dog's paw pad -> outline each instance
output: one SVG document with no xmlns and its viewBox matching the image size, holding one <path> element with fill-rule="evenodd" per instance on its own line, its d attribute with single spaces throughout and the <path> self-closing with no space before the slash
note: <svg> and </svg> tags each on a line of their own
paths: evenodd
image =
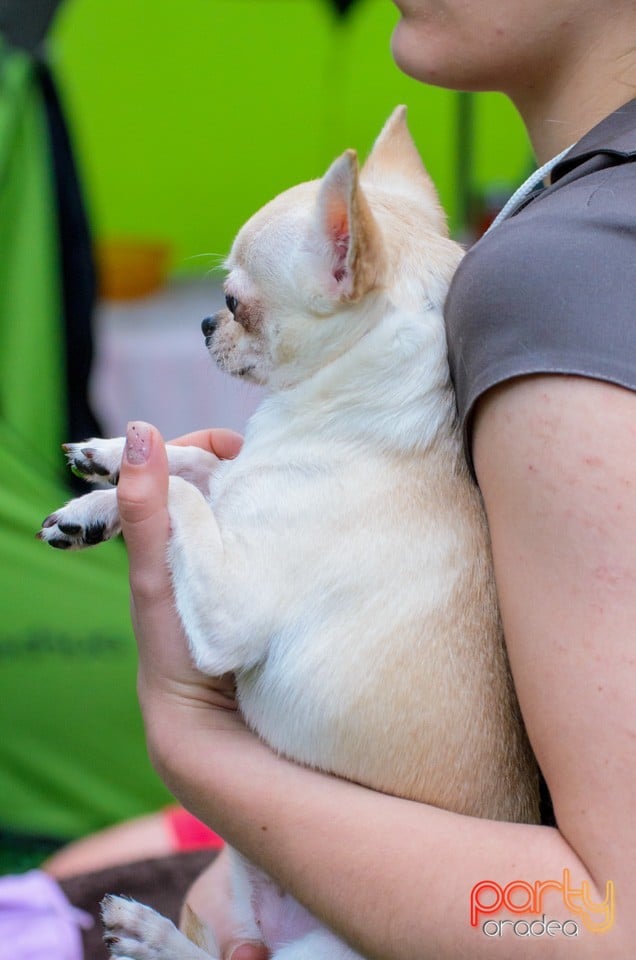
<svg viewBox="0 0 636 960">
<path fill-rule="evenodd" d="M 58 526 L 59 530 L 64 534 L 70 537 L 76 536 L 82 532 L 82 528 L 80 524 L 61 521 L 59 521 Z"/>
<path fill-rule="evenodd" d="M 119 478 L 119 466 L 121 459 L 121 446 L 119 441 L 103 440 L 95 439 L 87 443 L 65 443 L 61 445 L 65 453 L 71 470 L 74 474 L 82 479 L 95 482 L 104 481 L 116 485 Z"/>
<path fill-rule="evenodd" d="M 58 549 L 69 549 L 72 545 L 72 535 L 79 532 L 79 528 L 74 524 L 68 524 L 64 530 L 64 524 L 58 526 L 58 513 L 50 514 L 42 523 L 41 528 L 36 534 L 37 539 L 47 543 L 51 546 Z"/>
<path fill-rule="evenodd" d="M 76 549 L 96 545 L 109 539 L 115 531 L 108 531 L 105 524 L 101 523 L 91 524 L 85 526 L 75 523 L 67 523 L 60 519 L 58 522 L 49 523 L 46 527 L 43 523 L 42 529 L 35 535 L 38 539 L 57 549 Z"/>
<path fill-rule="evenodd" d="M 59 537 L 54 537 L 45 540 L 50 546 L 56 549 L 63 549 L 63 550 L 72 548 L 74 546 L 72 542 L 68 539 L 63 538 Z M 40 539 L 44 539 L 43 537 L 39 537 Z"/>
<path fill-rule="evenodd" d="M 84 528 L 83 529 L 83 542 L 87 545 L 95 545 L 109 539 L 111 535 L 107 530 L 105 523 L 93 523 Z"/>
<path fill-rule="evenodd" d="M 91 493 L 71 501 L 45 518 L 36 536 L 40 540 L 57 549 L 79 549 L 95 545 L 110 539 L 118 533 L 120 528 L 115 490 L 104 490 Z"/>
</svg>

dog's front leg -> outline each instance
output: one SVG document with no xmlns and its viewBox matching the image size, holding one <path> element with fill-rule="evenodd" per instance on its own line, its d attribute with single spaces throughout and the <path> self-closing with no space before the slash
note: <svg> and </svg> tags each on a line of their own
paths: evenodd
<svg viewBox="0 0 636 960">
<path fill-rule="evenodd" d="M 116 494 L 115 490 L 99 490 L 71 500 L 46 518 L 37 536 L 41 540 L 59 549 L 80 549 L 98 544 L 117 535 L 121 528 Z M 109 483 L 114 486 L 118 483 L 125 437 L 110 439 L 93 438 L 78 444 L 65 443 L 64 447 L 72 472 L 89 482 Z M 197 447 L 181 447 L 167 444 L 166 449 L 170 473 L 182 477 L 208 497 L 212 477 L 220 462 L 214 455 Z"/>
<path fill-rule="evenodd" d="M 176 605 L 189 641 L 195 663 L 205 673 L 215 676 L 254 665 L 262 657 L 267 640 L 264 631 L 253 628 L 254 618 L 247 615 L 241 585 L 249 579 L 246 556 L 228 539 L 224 539 L 211 507 L 198 490 L 179 477 L 170 477 L 169 508 L 171 523 L 171 535 L 168 557 L 174 585 Z"/>
<path fill-rule="evenodd" d="M 120 467 L 126 441 L 124 437 L 107 439 L 93 438 L 77 443 L 65 443 L 63 448 L 72 471 L 78 476 L 88 482 L 106 482 L 116 485 L 119 479 Z M 184 447 L 167 443 L 166 450 L 170 474 L 182 477 L 198 488 L 205 495 L 209 494 L 210 480 L 218 466 L 219 460 L 214 454 L 195 446 Z"/>
</svg>

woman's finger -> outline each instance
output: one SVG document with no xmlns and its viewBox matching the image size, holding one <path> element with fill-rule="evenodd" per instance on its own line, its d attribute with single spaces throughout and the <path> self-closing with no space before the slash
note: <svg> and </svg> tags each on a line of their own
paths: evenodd
<svg viewBox="0 0 636 960">
<path fill-rule="evenodd" d="M 156 519 L 167 513 L 168 481 L 168 466 L 164 443 L 160 434 L 152 425 L 141 421 L 128 423 L 117 493 L 122 525 L 129 552 L 133 556 L 141 545 L 144 550 L 148 547 L 147 536 L 158 543 L 162 538 L 161 525 L 157 528 Z"/>
<path fill-rule="evenodd" d="M 235 711 L 234 679 L 231 674 L 218 678 L 205 677 L 194 666 L 180 619 L 176 611 L 172 582 L 167 560 L 167 548 L 170 532 L 170 519 L 168 509 L 168 465 L 164 441 L 155 427 L 143 422 L 132 422 L 128 428 L 118 487 L 118 497 L 122 528 L 129 555 L 131 594 L 131 613 L 139 654 L 139 671 L 138 688 L 140 697 L 165 696 L 167 692 L 177 692 L 181 699 Z"/>
<path fill-rule="evenodd" d="M 228 948 L 229 952 L 223 953 L 227 960 L 267 960 L 271 956 L 265 945 L 259 942 L 248 942 L 242 941 L 232 945 Z"/>
<path fill-rule="evenodd" d="M 243 444 L 243 437 L 239 434 L 226 428 L 213 428 L 191 432 L 169 442 L 174 445 L 185 446 L 197 446 L 215 455 L 220 459 L 232 459 L 237 456 Z"/>
</svg>

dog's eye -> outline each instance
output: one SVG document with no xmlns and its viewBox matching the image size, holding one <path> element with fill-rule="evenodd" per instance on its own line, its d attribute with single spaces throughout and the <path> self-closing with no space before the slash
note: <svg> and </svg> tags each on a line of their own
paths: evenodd
<svg viewBox="0 0 636 960">
<path fill-rule="evenodd" d="M 225 301 L 227 309 L 234 315 L 238 305 L 238 302 L 236 298 L 230 295 L 225 295 Z"/>
</svg>

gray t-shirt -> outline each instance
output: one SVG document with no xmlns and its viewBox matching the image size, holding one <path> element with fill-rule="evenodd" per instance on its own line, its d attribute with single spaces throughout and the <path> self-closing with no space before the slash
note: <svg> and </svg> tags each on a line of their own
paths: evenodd
<svg viewBox="0 0 636 960">
<path fill-rule="evenodd" d="M 451 285 L 445 309 L 450 366 L 469 457 L 471 417 L 476 402 L 490 387 L 521 375 L 544 373 L 573 374 L 603 380 L 636 390 L 636 98 L 588 132 L 552 172 L 551 185 L 522 202 L 515 212 L 470 249 L 460 266 Z"/>
</svg>

